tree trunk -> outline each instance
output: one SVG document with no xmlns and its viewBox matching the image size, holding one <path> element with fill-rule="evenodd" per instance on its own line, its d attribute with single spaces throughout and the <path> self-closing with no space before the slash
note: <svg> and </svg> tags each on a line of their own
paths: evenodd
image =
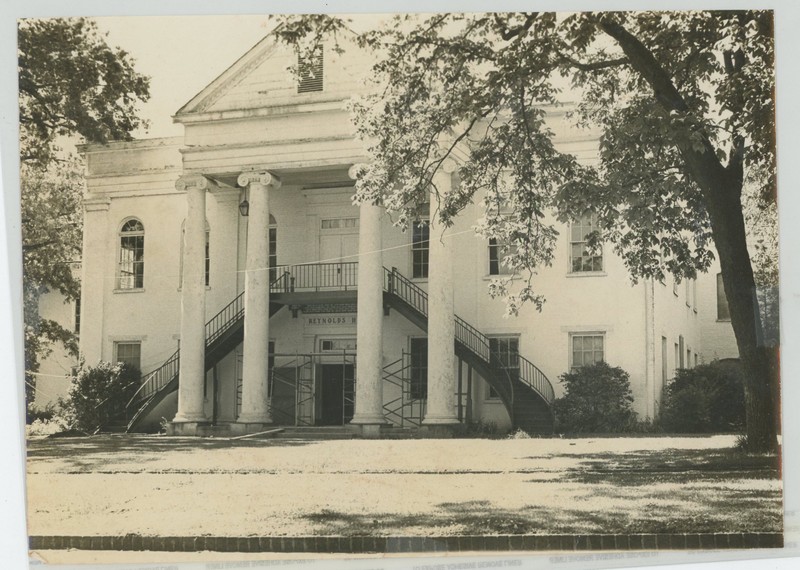
<svg viewBox="0 0 800 570">
<path fill-rule="evenodd" d="M 771 452 L 777 450 L 777 434 L 779 430 L 779 381 L 777 352 L 765 343 L 752 266 L 747 247 L 744 220 L 740 199 L 741 183 L 725 175 L 721 180 L 706 180 L 704 186 L 714 239 L 719 258 L 723 282 L 733 328 L 745 378 L 745 395 L 748 451 Z"/>
<path fill-rule="evenodd" d="M 704 136 L 699 149 L 692 143 L 679 145 L 688 172 L 701 189 L 711 222 L 713 237 L 718 253 L 726 296 L 745 378 L 745 395 L 748 450 L 756 452 L 771 452 L 778 450 L 779 413 L 778 364 L 777 353 L 765 344 L 752 267 L 747 246 L 741 199 L 743 184 L 743 142 L 735 144 L 728 167 L 722 165 L 708 137 Z M 652 88 L 655 101 L 669 113 L 675 111 L 682 113 L 690 110 L 667 72 L 644 44 L 610 16 L 599 20 L 598 26 L 617 42 L 629 60 L 630 64 Z"/>
</svg>

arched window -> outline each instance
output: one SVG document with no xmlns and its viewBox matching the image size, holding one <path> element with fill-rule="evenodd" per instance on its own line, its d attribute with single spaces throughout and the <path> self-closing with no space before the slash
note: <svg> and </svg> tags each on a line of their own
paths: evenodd
<svg viewBox="0 0 800 570">
<path fill-rule="evenodd" d="M 123 224 L 119 234 L 120 241 L 118 283 L 118 288 L 126 290 L 143 288 L 144 282 L 144 225 L 137 219 L 130 219 Z"/>
</svg>

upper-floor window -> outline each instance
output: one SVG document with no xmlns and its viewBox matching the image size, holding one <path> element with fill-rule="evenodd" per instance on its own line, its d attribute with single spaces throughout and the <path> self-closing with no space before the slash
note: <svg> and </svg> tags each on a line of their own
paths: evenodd
<svg viewBox="0 0 800 570">
<path fill-rule="evenodd" d="M 144 244 L 145 232 L 143 224 L 137 219 L 130 219 L 123 224 L 119 234 L 120 245 L 118 271 L 118 289 L 143 289 L 144 269 Z"/>
<path fill-rule="evenodd" d="M 81 298 L 79 294 L 75 299 L 74 312 L 74 333 L 79 336 L 80 332 L 80 328 L 81 322 L 80 323 L 81 302 Z"/>
<path fill-rule="evenodd" d="M 570 230 L 570 264 L 571 272 L 575 273 L 582 272 L 603 272 L 603 256 L 601 251 L 589 246 L 589 235 L 599 230 L 596 214 L 590 214 L 581 217 L 578 221 L 572 222 Z"/>
<path fill-rule="evenodd" d="M 277 224 L 276 220 L 271 213 L 269 217 L 270 222 L 269 231 L 269 256 L 270 278 L 270 282 L 276 281 L 277 275 Z"/>
<path fill-rule="evenodd" d="M 730 321 L 730 314 L 729 307 L 721 273 L 717 273 L 716 287 L 717 291 L 717 320 Z"/>
<path fill-rule="evenodd" d="M 412 278 L 427 278 L 429 266 L 429 249 L 430 227 L 427 221 L 422 221 L 413 223 L 412 236 Z"/>
<path fill-rule="evenodd" d="M 514 246 L 506 241 L 499 240 L 495 238 L 489 238 L 488 254 L 489 262 L 488 275 L 506 275 L 511 273 L 511 269 L 504 263 L 504 258 L 515 251 Z"/>
<path fill-rule="evenodd" d="M 322 46 L 318 46 L 313 53 L 305 57 L 298 54 L 298 73 L 299 77 L 297 93 L 319 92 L 323 91 L 323 85 L 324 63 Z"/>
</svg>

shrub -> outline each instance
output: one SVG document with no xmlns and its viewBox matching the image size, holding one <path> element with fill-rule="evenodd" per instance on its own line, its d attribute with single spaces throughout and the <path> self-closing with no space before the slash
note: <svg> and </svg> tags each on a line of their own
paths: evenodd
<svg viewBox="0 0 800 570">
<path fill-rule="evenodd" d="M 585 366 L 574 371 L 565 373 L 560 376 L 560 381 L 565 387 L 565 395 L 555 401 L 556 430 L 563 433 L 587 433 L 620 432 L 629 430 L 634 425 L 636 416 L 631 407 L 632 398 L 628 373 L 618 367 L 612 367 L 603 362 L 589 366 Z"/>
<path fill-rule="evenodd" d="M 700 433 L 741 430 L 745 424 L 745 410 L 743 380 L 740 367 L 736 361 L 716 361 L 709 364 L 701 365 L 691 369 L 678 369 L 675 377 L 666 388 L 661 414 L 661 424 L 665 430 L 681 433 Z"/>
<path fill-rule="evenodd" d="M 96 431 L 111 419 L 124 411 L 124 407 L 139 386 L 140 374 L 136 368 L 122 363 L 113 364 L 101 361 L 94 367 L 81 367 L 70 388 L 68 407 L 74 423 L 71 427 L 91 433 Z"/>
</svg>

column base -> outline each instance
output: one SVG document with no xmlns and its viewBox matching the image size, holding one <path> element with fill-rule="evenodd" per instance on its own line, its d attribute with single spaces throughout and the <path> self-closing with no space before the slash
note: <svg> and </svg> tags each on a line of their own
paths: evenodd
<svg viewBox="0 0 800 570">
<path fill-rule="evenodd" d="M 257 433 L 265 431 L 273 426 L 271 422 L 266 422 L 262 421 L 260 422 L 239 421 L 229 424 L 230 435 L 244 435 Z"/>
<path fill-rule="evenodd" d="M 461 423 L 439 423 L 441 424 L 434 423 L 426 424 L 423 420 L 423 424 L 419 429 L 419 434 L 422 438 L 431 439 L 448 439 L 463 436 L 466 432 L 466 425 Z"/>
<path fill-rule="evenodd" d="M 368 424 L 356 423 L 358 424 L 350 423 L 346 425 L 350 431 L 357 437 L 367 439 L 380 439 L 382 434 L 382 429 L 388 424 L 382 423 L 383 424 L 374 423 Z"/>
<path fill-rule="evenodd" d="M 389 425 L 389 423 L 382 414 L 374 415 L 363 414 L 361 415 L 355 415 L 347 425 L 357 437 L 376 439 L 381 437 L 381 429 Z"/>
<path fill-rule="evenodd" d="M 197 436 L 201 437 L 209 434 L 211 429 L 211 422 L 206 420 L 202 421 L 196 421 L 174 420 L 166 425 L 166 436 Z"/>
</svg>

